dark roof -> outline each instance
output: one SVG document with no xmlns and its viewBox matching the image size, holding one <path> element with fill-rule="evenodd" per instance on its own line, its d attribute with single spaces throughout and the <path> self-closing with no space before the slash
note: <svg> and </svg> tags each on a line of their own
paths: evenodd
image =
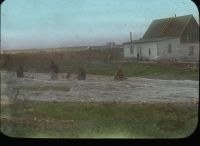
<svg viewBox="0 0 200 146">
<path fill-rule="evenodd" d="M 132 41 L 135 43 L 140 42 L 155 42 L 156 40 L 156 42 L 159 41 L 160 41 L 172 38 L 173 37 L 167 38 L 168 37 L 164 37 L 160 38 L 144 38 L 137 40 Z"/>
<path fill-rule="evenodd" d="M 167 37 L 164 37 L 160 38 L 143 38 L 136 40 L 133 41 L 132 44 L 136 43 L 149 42 L 156 42 L 169 39 L 174 38 L 174 37 L 169 37 L 171 38 Z M 127 42 L 123 43 L 124 45 L 127 44 L 131 44 L 131 42 Z M 176 38 L 177 37 L 175 37 L 175 38 Z"/>
<path fill-rule="evenodd" d="M 188 23 L 193 16 L 194 15 L 184 15 L 186 16 L 173 17 L 162 19 L 155 20 L 151 23 L 149 27 L 143 36 L 143 39 L 149 38 L 164 37 L 179 37 L 181 35 L 185 28 Z"/>
</svg>

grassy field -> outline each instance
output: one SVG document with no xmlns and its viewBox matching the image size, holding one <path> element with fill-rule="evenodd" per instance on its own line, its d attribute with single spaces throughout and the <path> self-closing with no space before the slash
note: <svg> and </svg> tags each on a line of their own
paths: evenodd
<svg viewBox="0 0 200 146">
<path fill-rule="evenodd" d="M 174 104 L 166 104 L 162 103 L 158 104 L 136 104 L 117 102 L 58 102 L 54 103 L 52 102 L 26 101 L 28 102 L 19 101 L 15 104 L 5 105 L 1 105 L 1 131 L 5 134 L 12 137 L 21 137 L 64 138 L 179 138 L 186 137 L 193 133 L 196 127 L 198 118 L 198 111 L 197 104 L 190 105 Z"/>
<path fill-rule="evenodd" d="M 198 74 L 199 70 L 197 69 L 191 69 L 182 67 L 178 67 L 174 65 L 166 64 L 148 64 L 130 63 L 122 63 L 120 64 L 123 69 L 126 76 L 131 77 L 141 77 L 150 78 L 169 79 L 185 79 L 198 80 L 199 76 Z M 114 75 L 119 65 L 116 63 L 112 63 L 114 64 L 97 64 L 99 65 L 91 64 L 87 64 L 83 65 L 88 72 L 89 74 L 104 75 Z"/>
<path fill-rule="evenodd" d="M 69 72 L 73 73 L 77 73 L 78 71 L 79 66 L 83 67 L 85 70 L 87 74 L 101 75 L 105 75 L 114 76 L 115 73 L 118 68 L 119 64 L 120 64 L 126 76 L 130 77 L 142 77 L 149 78 L 170 79 L 181 79 L 198 80 L 199 78 L 199 69 L 197 68 L 189 68 L 185 66 L 179 66 L 174 64 L 168 63 L 163 64 L 155 63 L 149 64 L 151 63 L 111 63 L 95 62 L 65 61 L 57 61 L 56 64 L 57 62 L 59 68 L 59 72 L 64 73 Z M 48 65 L 48 63 L 44 62 L 24 62 L 24 69 L 25 71 L 34 72 L 49 72 Z M 3 68 L 10 71 L 15 71 L 18 65 L 17 65 L 13 63 Z"/>
<path fill-rule="evenodd" d="M 193 133 L 196 127 L 198 118 L 198 111 L 197 104 L 189 105 L 160 103 L 158 104 L 136 104 L 117 102 L 55 102 L 57 103 L 41 101 L 19 101 L 15 104 L 5 105 L 1 105 L 1 131 L 5 134 L 12 137 L 25 137 L 70 138 L 179 138 L 186 137 Z M 120 65 L 124 71 L 125 76 L 132 77 L 139 77 L 165 79 L 192 80 L 199 80 L 199 68 L 186 67 L 188 65 L 184 65 L 169 63 L 127 63 L 96 61 L 83 61 L 62 59 L 61 57 L 54 57 L 55 61 L 59 68 L 59 72 L 64 73 L 70 72 L 73 73 L 77 73 L 80 66 L 83 67 L 87 74 L 113 76 Z M 44 54 L 44 56 L 40 56 L 36 55 L 32 57 L 28 56 L 11 59 L 5 62 L 0 62 L 0 69 L 2 70 L 15 71 L 19 65 L 24 65 L 24 72 L 40 72 L 44 73 L 49 72 L 49 68 L 48 64 L 51 57 Z M 66 86 L 58 87 L 56 86 L 52 89 L 60 91 L 67 91 L 70 89 Z M 45 91 L 53 88 L 49 86 L 40 86 L 39 91 Z M 33 88 L 28 86 L 23 88 L 23 90 L 27 90 L 34 91 L 39 89 L 36 87 Z"/>
</svg>

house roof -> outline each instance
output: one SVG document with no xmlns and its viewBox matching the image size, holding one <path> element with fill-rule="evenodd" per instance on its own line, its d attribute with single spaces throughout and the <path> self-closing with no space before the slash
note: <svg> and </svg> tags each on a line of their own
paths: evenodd
<svg viewBox="0 0 200 146">
<path fill-rule="evenodd" d="M 170 39 L 173 37 L 167 38 L 169 37 L 163 37 L 161 38 L 143 38 L 138 40 L 134 40 L 133 43 L 144 42 L 154 42 L 157 41 L 155 42 L 160 41 Z"/>
<path fill-rule="evenodd" d="M 184 15 L 186 16 L 173 17 L 161 19 L 159 19 L 152 21 L 152 22 L 143 36 L 143 39 L 151 38 L 170 37 L 179 37 L 182 33 L 192 17 L 194 16 L 192 15 Z"/>
<path fill-rule="evenodd" d="M 160 38 L 143 38 L 136 40 L 132 41 L 132 44 L 135 43 L 150 42 L 156 42 L 169 39 L 174 38 L 178 38 L 176 37 L 164 37 Z M 124 45 L 127 44 L 131 44 L 131 42 L 127 42 L 123 43 Z"/>
</svg>

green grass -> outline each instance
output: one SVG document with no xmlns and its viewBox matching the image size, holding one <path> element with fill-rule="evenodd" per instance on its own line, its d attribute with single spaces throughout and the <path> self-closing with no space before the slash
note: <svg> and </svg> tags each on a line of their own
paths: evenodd
<svg viewBox="0 0 200 146">
<path fill-rule="evenodd" d="M 183 79 L 198 80 L 199 78 L 199 70 L 197 69 L 187 69 L 182 67 L 178 67 L 173 65 L 167 64 L 144 64 L 128 63 L 125 63 L 121 64 L 122 67 L 126 76 L 131 77 L 143 77 L 150 78 L 169 79 Z M 96 64 L 98 65 L 92 64 L 87 64 L 84 66 L 86 70 L 89 74 L 104 75 L 114 75 L 118 67 L 118 64 L 112 63 L 114 64 Z"/>
<path fill-rule="evenodd" d="M 199 68 L 191 69 L 193 68 L 188 68 L 185 66 L 178 66 L 174 64 L 170 63 L 161 64 L 157 63 L 151 63 L 153 64 L 145 63 L 120 63 L 121 66 L 124 71 L 125 75 L 129 77 L 143 77 L 148 78 L 169 79 L 176 79 L 180 80 L 184 79 L 189 80 L 198 80 L 199 78 Z M 62 60 L 56 62 L 59 66 L 59 71 L 63 73 L 69 72 L 74 73 L 78 73 L 78 69 L 80 65 L 81 66 L 85 69 L 87 74 L 100 75 L 106 75 L 113 76 L 117 70 L 119 65 L 119 63 L 104 63 L 100 61 L 89 62 L 85 61 L 68 61 Z M 36 72 L 49 72 L 48 66 L 47 62 L 42 62 L 38 63 L 32 62 L 26 62 L 25 61 L 24 66 L 25 71 Z M 8 70 L 12 70 L 15 71 L 18 65 L 14 63 L 9 65 L 4 69 Z"/>
<path fill-rule="evenodd" d="M 25 119 L 26 123 L 16 123 L 6 120 L 1 120 L 1 131 L 5 134 L 12 137 L 44 137 L 51 138 L 49 137 L 58 138 L 179 138 L 186 137 L 193 133 L 197 125 L 198 113 L 197 105 L 167 104 L 162 103 L 156 104 L 136 104 L 117 102 L 59 102 L 55 103 L 49 102 L 29 101 L 27 102 L 19 101 L 15 104 L 9 105 L 2 105 L 1 110 L 1 116 L 7 116 L 14 119 Z M 56 119 L 58 122 L 39 122 L 39 119 Z M 64 120 L 74 120 L 65 123 L 59 122 Z M 25 109 L 34 109 L 33 111 L 23 110 Z M 34 121 L 35 116 L 37 120 Z"/>
</svg>

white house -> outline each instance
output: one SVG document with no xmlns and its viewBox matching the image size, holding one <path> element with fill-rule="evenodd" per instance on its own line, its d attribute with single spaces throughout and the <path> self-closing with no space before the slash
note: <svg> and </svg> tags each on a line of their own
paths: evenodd
<svg viewBox="0 0 200 146">
<path fill-rule="evenodd" d="M 198 61 L 199 59 L 199 26 L 195 19 L 194 19 L 193 15 L 185 15 L 187 16 L 174 17 L 156 20 L 153 21 L 150 25 L 145 33 L 141 39 L 133 41 L 132 43 L 128 42 L 123 44 L 124 54 L 124 58 L 139 59 L 143 60 L 166 59 L 172 59 L 190 61 Z"/>
</svg>

